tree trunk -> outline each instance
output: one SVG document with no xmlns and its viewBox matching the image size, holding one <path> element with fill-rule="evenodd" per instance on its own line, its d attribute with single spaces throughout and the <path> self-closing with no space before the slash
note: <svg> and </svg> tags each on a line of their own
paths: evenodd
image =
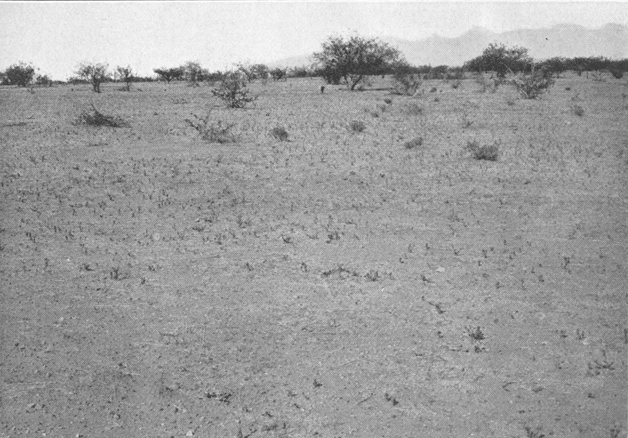
<svg viewBox="0 0 628 438">
<path fill-rule="evenodd" d="M 351 91 L 355 91 L 354 90 L 357 85 L 363 78 L 363 77 L 361 74 L 357 79 L 353 80 L 351 85 L 350 88 Z"/>
</svg>

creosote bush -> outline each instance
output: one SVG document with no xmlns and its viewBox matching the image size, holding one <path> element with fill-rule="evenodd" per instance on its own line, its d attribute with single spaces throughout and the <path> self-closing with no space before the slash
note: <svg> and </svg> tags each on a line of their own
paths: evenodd
<svg viewBox="0 0 628 438">
<path fill-rule="evenodd" d="M 480 146 L 477 140 L 467 141 L 466 149 L 470 151 L 473 157 L 478 160 L 497 161 L 499 154 L 499 147 L 497 142 L 491 145 Z"/>
<path fill-rule="evenodd" d="M 288 139 L 288 133 L 285 129 L 285 128 L 281 126 L 277 126 L 271 130 L 271 136 L 280 141 L 287 141 Z"/>
<path fill-rule="evenodd" d="M 535 99 L 539 97 L 551 87 L 554 83 L 554 79 L 549 75 L 545 74 L 540 71 L 538 71 L 531 74 L 525 74 L 513 79 L 511 82 L 515 87 L 521 96 L 526 99 Z"/>
<path fill-rule="evenodd" d="M 363 121 L 358 120 L 354 120 L 352 121 L 351 121 L 349 126 L 352 132 L 363 132 L 366 128 L 366 126 Z"/>
<path fill-rule="evenodd" d="M 421 137 L 417 137 L 405 143 L 404 146 L 407 149 L 414 149 L 419 147 L 423 145 L 423 138 Z"/>
<path fill-rule="evenodd" d="M 203 118 L 193 114 L 194 120 L 188 119 L 185 120 L 189 126 L 193 127 L 200 135 L 202 139 L 207 141 L 210 143 L 232 143 L 236 141 L 238 137 L 231 131 L 235 124 L 231 123 L 224 123 L 220 121 L 215 122 L 211 120 L 211 109 Z"/>
<path fill-rule="evenodd" d="M 578 105 L 573 105 L 572 109 L 574 114 L 580 117 L 582 117 L 584 114 L 584 110 L 582 106 Z"/>
<path fill-rule="evenodd" d="M 103 114 L 97 110 L 92 103 L 92 112 L 83 111 L 76 121 L 77 124 L 85 124 L 91 126 L 104 126 L 117 128 L 118 127 L 129 127 L 129 124 L 119 117 L 115 116 L 108 116 Z"/>
</svg>

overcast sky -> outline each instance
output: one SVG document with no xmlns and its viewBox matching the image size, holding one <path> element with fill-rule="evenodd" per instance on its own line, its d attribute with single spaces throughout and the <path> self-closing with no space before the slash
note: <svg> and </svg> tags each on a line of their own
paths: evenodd
<svg viewBox="0 0 628 438">
<path fill-rule="evenodd" d="M 282 2 L 61 2 L 0 3 L 0 70 L 22 59 L 33 64 L 56 79 L 67 79 L 81 61 L 107 62 L 110 66 L 129 65 L 141 75 L 151 75 L 153 67 L 176 66 L 193 59 L 212 70 L 229 68 L 235 61 L 268 62 L 288 57 L 310 54 L 330 35 L 356 32 L 366 36 L 389 36 L 413 40 L 425 38 L 435 34 L 455 38 L 476 25 L 497 32 L 523 28 L 541 28 L 563 23 L 577 24 L 590 28 L 598 28 L 607 23 L 628 24 L 628 2 L 501 2 L 497 3 L 457 2 Z"/>
</svg>

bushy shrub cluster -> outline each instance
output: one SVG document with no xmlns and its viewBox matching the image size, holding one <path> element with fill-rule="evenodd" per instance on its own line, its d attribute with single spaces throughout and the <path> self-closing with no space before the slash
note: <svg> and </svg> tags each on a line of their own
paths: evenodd
<svg viewBox="0 0 628 438">
<path fill-rule="evenodd" d="M 471 152 L 472 156 L 477 160 L 497 161 L 499 156 L 499 146 L 497 142 L 492 145 L 487 145 L 481 146 L 477 140 L 467 141 L 466 149 Z"/>
<path fill-rule="evenodd" d="M 229 108 L 243 108 L 248 104 L 255 101 L 256 97 L 251 95 L 251 94 L 247 87 L 247 80 L 243 75 L 238 72 L 231 72 L 226 74 L 218 87 L 212 90 L 212 94 L 225 102 Z"/>
<path fill-rule="evenodd" d="M 552 76 L 545 71 L 541 70 L 538 70 L 530 74 L 524 74 L 514 78 L 511 82 L 515 87 L 521 96 L 526 99 L 535 99 L 539 97 L 549 89 L 555 82 Z"/>
<path fill-rule="evenodd" d="M 105 115 L 98 111 L 92 103 L 92 112 L 84 111 L 82 112 L 76 122 L 78 124 L 83 124 L 91 126 L 102 126 L 118 128 L 119 127 L 128 127 L 130 125 L 121 118 L 117 116 L 109 116 Z"/>
<path fill-rule="evenodd" d="M 210 143 L 231 143 L 236 141 L 238 137 L 231 131 L 236 124 L 224 123 L 221 121 L 213 121 L 211 115 L 211 109 L 203 118 L 193 114 L 194 119 L 185 119 L 186 123 L 197 131 L 200 135 L 202 139 L 207 141 Z"/>
</svg>

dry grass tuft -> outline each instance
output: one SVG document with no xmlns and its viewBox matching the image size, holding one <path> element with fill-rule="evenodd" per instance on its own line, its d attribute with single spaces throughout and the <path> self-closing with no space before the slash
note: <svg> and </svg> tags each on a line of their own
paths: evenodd
<svg viewBox="0 0 628 438">
<path fill-rule="evenodd" d="M 117 128 L 118 127 L 129 127 L 129 124 L 119 117 L 115 116 L 108 116 L 103 114 L 97 110 L 92 103 L 92 112 L 83 111 L 77 120 L 76 124 L 85 124 L 91 126 L 104 126 Z"/>
</svg>

